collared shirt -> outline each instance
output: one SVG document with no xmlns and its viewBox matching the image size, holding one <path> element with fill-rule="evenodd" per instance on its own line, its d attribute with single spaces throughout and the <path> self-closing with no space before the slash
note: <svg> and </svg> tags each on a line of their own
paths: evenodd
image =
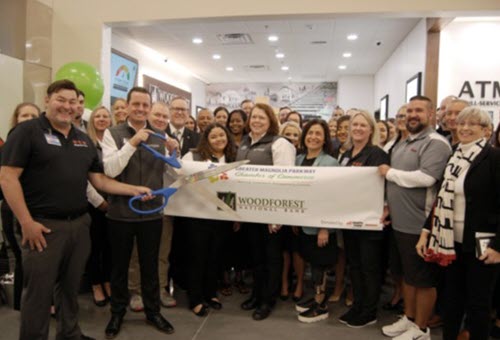
<svg viewBox="0 0 500 340">
<path fill-rule="evenodd" d="M 174 137 L 178 140 L 180 148 L 182 148 L 183 142 L 183 136 L 185 127 L 184 126 L 179 129 L 175 128 L 172 124 L 169 123 L 169 128 L 172 136 L 176 136 Z"/>
<path fill-rule="evenodd" d="M 416 135 L 411 135 L 405 140 L 400 141 L 394 146 L 391 156 L 391 168 L 386 175 L 387 183 L 387 199 L 391 214 L 393 228 L 398 231 L 409 234 L 418 235 L 432 207 L 437 190 L 436 183 L 442 177 L 448 158 L 451 153 L 451 148 L 445 138 L 440 135 L 429 127 Z"/>
<path fill-rule="evenodd" d="M 285 138 L 279 138 L 273 142 L 271 148 L 272 151 L 273 165 L 284 166 L 291 166 L 295 165 L 296 151 L 295 147 Z M 266 133 L 263 134 L 254 139 L 251 133 L 248 135 L 252 145 L 256 143 L 262 139 L 266 134 Z"/>
<path fill-rule="evenodd" d="M 72 126 L 67 137 L 52 127 L 47 117 L 43 113 L 39 118 L 28 121 L 18 125 L 13 129 L 3 148 L 2 161 L 3 166 L 22 168 L 23 172 L 19 178 L 28 209 L 33 216 L 52 215 L 70 215 L 87 211 L 87 198 L 86 193 L 88 176 L 89 172 L 101 173 L 103 169 L 94 144 L 86 134 Z"/>
<path fill-rule="evenodd" d="M 103 139 L 100 144 L 102 148 L 103 154 L 104 172 L 109 176 L 113 178 L 119 175 L 124 170 L 128 163 L 132 155 L 133 155 L 137 148 L 133 146 L 128 142 L 119 150 L 115 141 L 111 135 L 110 131 L 107 128 L 104 133 Z M 127 123 L 132 129 L 133 127 L 127 119 Z M 168 151 L 165 147 L 165 155 L 168 156 Z M 146 122 L 143 128 L 147 128 L 147 124 Z"/>
</svg>

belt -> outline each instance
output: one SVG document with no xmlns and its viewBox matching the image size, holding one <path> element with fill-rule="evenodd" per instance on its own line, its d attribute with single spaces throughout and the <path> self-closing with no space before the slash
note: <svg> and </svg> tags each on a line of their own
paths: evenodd
<svg viewBox="0 0 500 340">
<path fill-rule="evenodd" d="M 74 220 L 82 216 L 87 213 L 87 210 L 83 211 L 77 212 L 76 213 L 66 214 L 37 214 L 33 215 L 33 218 L 47 219 L 60 220 L 65 220 L 69 221 Z"/>
</svg>

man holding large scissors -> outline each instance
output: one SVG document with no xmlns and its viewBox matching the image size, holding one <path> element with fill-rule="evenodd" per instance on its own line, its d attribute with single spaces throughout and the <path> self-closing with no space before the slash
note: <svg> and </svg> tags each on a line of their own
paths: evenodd
<svg viewBox="0 0 500 340">
<path fill-rule="evenodd" d="M 108 214 L 113 266 L 111 276 L 111 310 L 112 316 L 105 330 L 106 338 L 111 339 L 119 333 L 129 300 L 128 282 L 128 270 L 134 237 L 136 240 L 139 257 L 141 277 L 141 289 L 147 321 L 161 331 L 169 334 L 174 332 L 174 328 L 160 313 L 160 304 L 158 270 L 158 255 L 162 229 L 162 212 L 145 215 L 139 215 L 128 208 L 128 197 L 114 195 L 109 198 Z M 102 144 L 104 169 L 106 174 L 124 183 L 137 184 L 155 188 L 163 187 L 163 176 L 165 169 L 165 164 L 162 160 L 155 158 L 146 148 L 138 147 L 141 142 L 162 154 L 166 154 L 164 141 L 152 132 L 159 133 L 147 122 L 147 117 L 151 109 L 151 96 L 145 88 L 135 87 L 129 91 L 127 98 L 127 105 L 128 117 L 126 122 L 106 130 Z M 161 196 L 147 202 L 140 202 L 140 208 L 145 211 L 161 204 Z"/>
</svg>

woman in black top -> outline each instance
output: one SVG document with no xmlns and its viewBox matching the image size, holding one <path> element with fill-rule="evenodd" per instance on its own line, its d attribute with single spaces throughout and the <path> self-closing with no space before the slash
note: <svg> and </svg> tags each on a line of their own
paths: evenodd
<svg viewBox="0 0 500 340">
<path fill-rule="evenodd" d="M 383 233 L 380 231 L 344 230 L 344 238 L 347 261 L 350 267 L 351 280 L 353 288 L 354 302 L 350 310 L 339 318 L 339 321 L 353 328 L 360 328 L 376 322 L 377 306 L 382 284 Z M 389 157 L 383 150 L 378 147 L 378 131 L 374 118 L 367 111 L 357 111 L 351 118 L 349 126 L 349 147 L 340 159 L 340 164 L 344 166 L 378 166 L 382 164 L 389 164 Z"/>
<path fill-rule="evenodd" d="M 217 281 L 219 269 L 221 247 L 224 241 L 224 235 L 228 233 L 227 222 L 223 221 L 194 218 L 187 218 L 184 226 L 186 230 L 188 246 L 190 250 L 190 256 L 188 260 L 187 277 L 187 290 L 190 308 L 195 315 L 202 317 L 208 315 L 208 306 L 216 310 L 222 309 L 222 305 L 217 297 Z M 235 150 L 232 138 L 228 130 L 223 126 L 217 123 L 212 123 L 205 128 L 197 148 L 184 155 L 183 160 L 221 163 L 232 162 L 235 158 Z"/>
</svg>

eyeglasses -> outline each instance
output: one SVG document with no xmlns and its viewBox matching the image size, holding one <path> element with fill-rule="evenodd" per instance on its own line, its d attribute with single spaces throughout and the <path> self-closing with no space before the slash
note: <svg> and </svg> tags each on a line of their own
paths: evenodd
<svg viewBox="0 0 500 340">
<path fill-rule="evenodd" d="M 473 122 L 463 122 L 463 121 L 456 124 L 460 127 L 465 127 L 466 125 L 470 127 L 482 126 L 482 124 Z"/>
<path fill-rule="evenodd" d="M 400 119 L 401 120 L 406 119 L 406 114 L 397 114 L 396 117 L 396 119 Z"/>
<path fill-rule="evenodd" d="M 171 111 L 183 112 L 187 112 L 189 110 L 186 108 L 177 107 L 173 107 L 172 106 Z"/>
</svg>

